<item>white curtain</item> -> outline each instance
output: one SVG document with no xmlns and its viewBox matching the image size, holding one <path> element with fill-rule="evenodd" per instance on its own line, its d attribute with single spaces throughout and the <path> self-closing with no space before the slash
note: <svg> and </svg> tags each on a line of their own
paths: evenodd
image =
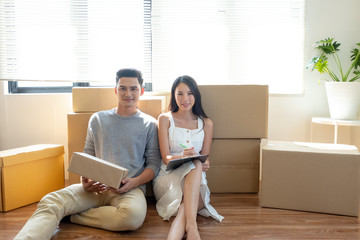
<svg viewBox="0 0 360 240">
<path fill-rule="evenodd" d="M 152 61 L 153 79 L 153 89 L 161 90 L 170 89 L 171 83 L 177 76 L 185 74 L 191 75 L 201 84 L 269 84 L 271 93 L 302 93 L 303 89 L 304 55 L 304 17 L 305 5 L 304 0 L 183 0 L 152 0 L 152 7 L 153 57 Z"/>
<path fill-rule="evenodd" d="M 145 47 L 145 33 L 144 14 L 146 7 L 145 0 L 13 0 L 0 0 L 0 12 L 1 16 L 0 25 L 0 78 L 12 80 L 60 81 L 83 82 L 94 81 L 115 82 L 115 74 L 118 69 L 124 67 L 134 67 L 142 70 L 150 68 L 145 63 L 146 54 Z"/>
<path fill-rule="evenodd" d="M 122 67 L 134 67 L 143 71 L 146 82 L 152 82 L 152 90 L 169 90 L 172 82 L 177 76 L 185 74 L 191 75 L 201 84 L 269 84 L 271 93 L 290 94 L 303 93 L 304 51 L 305 32 L 304 28 L 305 0 L 0 0 L 0 79 L 50 81 L 93 82 L 103 85 L 107 82 L 113 83 L 116 71 Z"/>
</svg>

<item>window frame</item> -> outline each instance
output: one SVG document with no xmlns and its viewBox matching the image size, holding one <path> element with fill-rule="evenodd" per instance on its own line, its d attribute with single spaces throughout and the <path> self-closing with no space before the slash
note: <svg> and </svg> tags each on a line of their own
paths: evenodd
<svg viewBox="0 0 360 240">
<path fill-rule="evenodd" d="M 73 87 L 88 87 L 90 86 L 89 82 L 76 82 L 71 86 L 64 87 L 60 86 L 56 87 L 19 87 L 18 85 L 18 81 L 9 81 L 8 84 L 8 93 L 11 94 L 23 94 L 42 93 L 71 93 Z"/>
</svg>

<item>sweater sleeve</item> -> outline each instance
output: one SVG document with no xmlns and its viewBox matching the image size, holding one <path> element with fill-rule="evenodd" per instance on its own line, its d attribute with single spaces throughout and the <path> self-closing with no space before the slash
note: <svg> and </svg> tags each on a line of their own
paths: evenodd
<svg viewBox="0 0 360 240">
<path fill-rule="evenodd" d="M 158 141 L 158 133 L 157 124 L 153 121 L 150 125 L 150 129 L 149 131 L 147 145 L 144 153 L 146 166 L 144 167 L 147 168 L 151 169 L 154 171 L 155 177 L 158 173 L 160 168 L 161 162 L 161 158 Z"/>
<path fill-rule="evenodd" d="M 94 117 L 96 116 L 92 115 L 89 121 L 87 129 L 87 133 L 84 147 L 83 152 L 89 154 L 93 156 L 95 156 L 95 150 L 94 139 L 92 123 L 93 123 L 94 119 Z"/>
</svg>

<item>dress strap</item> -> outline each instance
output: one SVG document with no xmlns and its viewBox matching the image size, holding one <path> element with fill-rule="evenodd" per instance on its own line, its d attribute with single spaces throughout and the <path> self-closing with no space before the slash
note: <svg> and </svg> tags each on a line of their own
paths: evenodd
<svg viewBox="0 0 360 240">
<path fill-rule="evenodd" d="M 199 130 L 203 129 L 203 121 L 199 116 L 198 118 L 198 128 Z"/>
<path fill-rule="evenodd" d="M 169 113 L 170 125 L 171 128 L 174 128 L 175 127 L 175 123 L 172 115 L 170 111 Z"/>
</svg>

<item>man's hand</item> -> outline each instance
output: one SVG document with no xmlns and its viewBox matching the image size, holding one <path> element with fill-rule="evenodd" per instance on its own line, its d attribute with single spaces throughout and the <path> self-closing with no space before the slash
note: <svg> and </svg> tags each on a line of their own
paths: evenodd
<svg viewBox="0 0 360 240">
<path fill-rule="evenodd" d="M 107 186 L 98 182 L 92 180 L 82 176 L 81 179 L 84 190 L 88 192 L 92 192 L 101 193 L 107 190 Z"/>
<path fill-rule="evenodd" d="M 118 194 L 126 193 L 127 192 L 139 186 L 138 182 L 136 178 L 124 178 L 121 182 L 122 184 L 120 188 L 119 189 L 111 188 L 110 186 L 109 190 Z"/>
</svg>

